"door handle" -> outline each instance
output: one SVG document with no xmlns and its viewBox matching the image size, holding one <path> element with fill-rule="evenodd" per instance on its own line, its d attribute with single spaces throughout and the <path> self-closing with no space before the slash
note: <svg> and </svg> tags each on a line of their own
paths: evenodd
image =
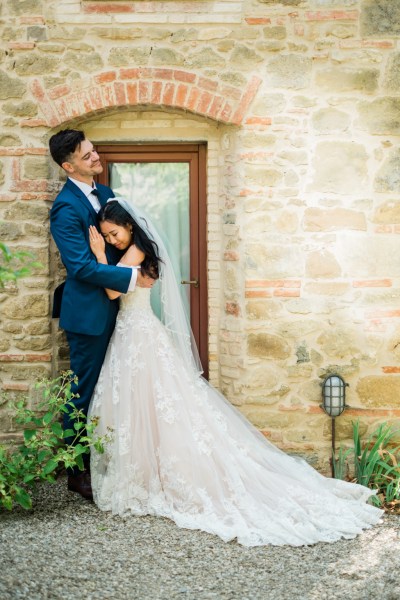
<svg viewBox="0 0 400 600">
<path fill-rule="evenodd" d="M 199 280 L 197 279 L 193 279 L 195 280 L 188 280 L 190 281 L 183 280 L 182 279 L 181 284 L 187 284 L 194 285 L 195 288 L 198 288 L 199 286 Z"/>
</svg>

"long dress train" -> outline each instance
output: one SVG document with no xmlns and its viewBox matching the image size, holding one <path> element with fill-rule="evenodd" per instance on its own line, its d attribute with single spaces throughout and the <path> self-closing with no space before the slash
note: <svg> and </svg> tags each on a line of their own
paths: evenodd
<svg viewBox="0 0 400 600">
<path fill-rule="evenodd" d="M 123 297 L 116 325 L 89 411 L 89 417 L 99 417 L 97 432 L 100 436 L 112 428 L 112 440 L 106 444 L 104 453 L 91 452 L 91 472 L 94 500 L 100 509 L 120 515 L 156 515 L 171 518 L 179 527 L 202 530 L 217 535 L 225 541 L 234 539 L 246 546 L 271 544 L 296 546 L 353 537 L 379 521 L 383 512 L 365 502 L 374 492 L 364 486 L 323 477 L 302 459 L 291 457 L 271 444 L 229 404 L 221 394 L 200 377 L 195 377 L 185 369 L 166 329 L 151 310 L 149 289 L 139 288 Z"/>
</svg>

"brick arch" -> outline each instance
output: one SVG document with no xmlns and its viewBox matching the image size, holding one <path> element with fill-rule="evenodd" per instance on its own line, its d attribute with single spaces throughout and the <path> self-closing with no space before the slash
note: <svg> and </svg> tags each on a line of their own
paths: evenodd
<svg viewBox="0 0 400 600">
<path fill-rule="evenodd" d="M 195 73 L 183 70 L 158 68 L 123 68 L 116 70 L 106 71 L 92 77 L 88 85 L 79 89 L 74 89 L 68 84 L 57 86 L 46 91 L 37 78 L 32 82 L 31 89 L 41 109 L 43 117 L 42 124 L 52 127 L 56 127 L 71 120 L 107 109 L 122 106 L 168 107 L 183 110 L 228 124 L 240 125 L 254 97 L 261 82 L 260 78 L 253 76 L 244 89 L 227 85 L 215 79 L 207 78 Z M 29 126 L 29 118 L 24 124 Z"/>
</svg>

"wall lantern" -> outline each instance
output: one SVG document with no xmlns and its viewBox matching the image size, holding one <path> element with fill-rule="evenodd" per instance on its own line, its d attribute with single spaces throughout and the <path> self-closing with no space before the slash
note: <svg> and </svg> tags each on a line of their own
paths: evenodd
<svg viewBox="0 0 400 600">
<path fill-rule="evenodd" d="M 344 381 L 342 377 L 336 374 L 332 374 L 325 378 L 322 384 L 322 404 L 320 405 L 323 409 L 332 419 L 332 455 L 331 459 L 332 477 L 334 477 L 334 463 L 336 454 L 335 451 L 335 418 L 342 414 L 342 413 L 346 407 L 345 400 L 345 389 L 349 384 Z"/>
</svg>

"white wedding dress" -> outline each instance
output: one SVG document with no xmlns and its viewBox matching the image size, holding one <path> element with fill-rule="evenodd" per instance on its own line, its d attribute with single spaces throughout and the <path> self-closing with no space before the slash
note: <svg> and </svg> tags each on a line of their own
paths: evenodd
<svg viewBox="0 0 400 600">
<path fill-rule="evenodd" d="M 99 417 L 97 432 L 100 436 L 112 428 L 112 440 L 105 445 L 105 452 L 101 455 L 93 449 L 91 455 L 91 472 L 94 500 L 100 509 L 120 515 L 153 515 L 171 518 L 179 527 L 202 530 L 220 536 L 225 542 L 234 539 L 246 546 L 271 544 L 296 546 L 353 537 L 379 521 L 383 512 L 365 502 L 374 492 L 363 486 L 323 477 L 303 460 L 285 454 L 270 443 L 216 390 L 201 377 L 197 377 L 186 370 L 167 330 L 153 313 L 150 304 L 150 289 L 138 288 L 122 297 L 115 330 L 111 340 L 89 411 L 89 417 Z"/>
</svg>

